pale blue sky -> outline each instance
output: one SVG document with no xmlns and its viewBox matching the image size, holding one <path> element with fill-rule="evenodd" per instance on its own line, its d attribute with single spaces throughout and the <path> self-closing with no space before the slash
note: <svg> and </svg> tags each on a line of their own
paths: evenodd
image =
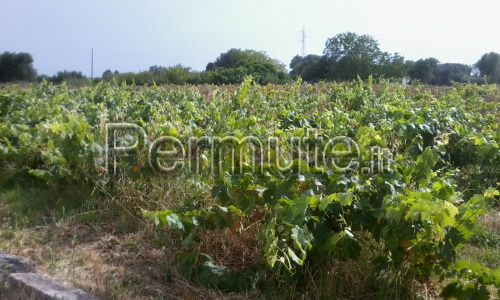
<svg viewBox="0 0 500 300">
<path fill-rule="evenodd" d="M 500 1 L 486 0 L 465 1 L 437 0 L 412 1 L 380 0 L 326 1 L 314 0 L 304 1 L 266 0 L 242 1 L 202 0 L 167 1 L 67 0 L 0 0 L 0 51 L 27 52 L 33 55 L 35 67 L 39 73 L 51 75 L 60 70 L 78 70 L 90 76 L 90 51 L 94 47 L 94 76 L 101 76 L 106 69 L 136 72 L 146 70 L 152 65 L 172 66 L 179 63 L 197 70 L 202 70 L 221 53 L 231 48 L 251 49 L 264 51 L 288 65 L 293 56 L 300 53 L 300 30 L 305 26 L 307 37 L 306 44 L 307 54 L 321 54 L 327 38 L 346 31 L 372 35 L 378 40 L 383 51 L 400 52 L 407 59 L 434 57 L 443 62 L 457 62 L 471 64 L 477 61 L 483 53 L 492 51 L 500 52 Z"/>
</svg>

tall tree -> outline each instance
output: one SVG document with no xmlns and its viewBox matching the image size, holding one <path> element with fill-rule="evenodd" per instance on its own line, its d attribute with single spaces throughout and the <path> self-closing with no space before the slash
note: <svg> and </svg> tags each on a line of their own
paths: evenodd
<svg viewBox="0 0 500 300">
<path fill-rule="evenodd" d="M 379 44 L 371 35 L 361 35 L 351 32 L 337 34 L 337 35 L 327 40 L 325 45 L 324 54 L 329 58 L 337 62 L 345 58 L 349 58 L 355 57 L 368 60 L 374 63 L 380 54 Z"/>
<path fill-rule="evenodd" d="M 36 78 L 36 72 L 32 65 L 33 61 L 32 56 L 28 53 L 17 53 L 5 52 L 0 55 L 0 82 L 23 81 L 30 81 Z"/>
<path fill-rule="evenodd" d="M 325 44 L 324 54 L 330 62 L 330 68 L 328 76 L 331 79 L 337 79 L 344 80 L 353 79 L 359 76 L 364 79 L 375 71 L 375 66 L 379 59 L 381 54 L 378 43 L 371 35 L 361 35 L 351 32 L 347 32 L 339 34 L 327 40 Z"/>
<path fill-rule="evenodd" d="M 326 57 L 317 55 L 310 54 L 304 57 L 298 56 L 298 55 L 293 58 L 290 64 L 290 68 L 292 69 L 290 73 L 291 76 L 296 77 L 300 76 L 304 81 L 316 82 L 325 79 L 326 74 L 327 70 L 327 64 Z"/>
<path fill-rule="evenodd" d="M 404 57 L 397 53 L 391 54 L 387 52 L 382 52 L 379 57 L 377 64 L 377 71 L 376 75 L 380 77 L 391 78 L 400 78 L 405 77 L 408 73 L 410 69 L 405 62 Z"/>
<path fill-rule="evenodd" d="M 471 77 L 471 72 L 472 70 L 470 66 L 462 64 L 456 63 L 447 63 L 443 64 L 440 64 L 436 66 L 434 77 L 432 84 L 441 85 L 449 85 L 452 81 L 457 82 L 467 82 Z"/>
<path fill-rule="evenodd" d="M 479 70 L 482 76 L 487 76 L 490 82 L 495 82 L 500 83 L 500 54 L 494 52 L 490 52 L 483 55 L 480 59 L 475 65 Z"/>
<path fill-rule="evenodd" d="M 429 84 L 433 83 L 436 73 L 436 69 L 439 62 L 436 58 L 428 58 L 426 59 L 421 59 L 416 62 L 415 63 L 410 71 L 411 77 L 419 79 L 422 83 Z"/>
</svg>

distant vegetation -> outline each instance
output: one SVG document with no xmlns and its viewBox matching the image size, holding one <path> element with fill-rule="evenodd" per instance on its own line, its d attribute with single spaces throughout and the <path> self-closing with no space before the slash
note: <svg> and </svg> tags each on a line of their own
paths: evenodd
<svg viewBox="0 0 500 300">
<path fill-rule="evenodd" d="M 32 65 L 33 60 L 30 54 L 26 53 L 17 53 L 5 52 L 0 55 L 0 82 L 25 81 L 31 81 L 35 79 L 36 73 Z"/>
<path fill-rule="evenodd" d="M 347 81 L 359 78 L 364 79 L 370 77 L 400 79 L 407 76 L 426 84 L 437 85 L 449 85 L 453 82 L 470 83 L 500 83 L 500 54 L 494 52 L 486 53 L 473 65 L 454 63 L 442 63 L 435 58 L 426 58 L 415 61 L 407 60 L 399 53 L 390 53 L 382 51 L 377 40 L 373 36 L 346 32 L 327 39 L 322 55 L 311 54 L 306 56 L 296 56 L 291 59 L 289 72 L 283 63 L 270 57 L 264 52 L 252 50 L 230 49 L 208 64 L 204 71 L 198 72 L 180 64 L 168 67 L 153 65 L 149 70 L 137 73 L 122 73 L 108 69 L 103 73 L 101 78 L 88 79 L 79 71 L 61 71 L 53 76 L 41 75 L 37 77 L 32 64 L 33 60 L 30 54 L 5 52 L 0 55 L 0 82 L 32 81 L 45 79 L 54 83 L 66 82 L 71 85 L 85 85 L 92 81 L 114 81 L 122 83 L 142 85 L 165 84 L 238 84 L 247 76 L 252 76 L 255 82 L 261 85 L 290 83 L 300 77 L 306 82 L 335 81 Z"/>
</svg>

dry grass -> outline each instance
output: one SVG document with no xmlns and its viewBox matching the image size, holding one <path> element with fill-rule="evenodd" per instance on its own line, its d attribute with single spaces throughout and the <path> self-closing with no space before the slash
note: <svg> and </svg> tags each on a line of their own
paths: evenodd
<svg viewBox="0 0 500 300">
<path fill-rule="evenodd" d="M 227 228 L 222 230 L 212 231 L 207 231 L 203 232 L 200 242 L 195 247 L 199 253 L 204 253 L 211 256 L 216 264 L 223 265 L 232 270 L 241 270 L 252 265 L 258 264 L 262 257 L 262 251 L 263 247 L 261 242 L 258 238 L 259 225 L 257 223 L 246 230 Z"/>
<path fill-rule="evenodd" d="M 191 188 L 174 181 L 156 181 L 155 186 L 147 190 L 139 186 L 125 185 L 119 189 L 119 194 L 89 200 L 83 207 L 83 212 L 73 214 L 59 221 L 52 220 L 41 225 L 11 229 L 4 220 L 0 227 L 0 249 L 9 253 L 23 257 L 34 262 L 36 271 L 48 274 L 58 279 L 68 281 L 101 299 L 248 299 L 249 295 L 245 293 L 235 294 L 224 293 L 203 287 L 189 281 L 176 271 L 175 257 L 179 253 L 182 239 L 178 232 L 162 228 L 155 228 L 151 221 L 142 218 L 139 208 L 158 209 L 180 205 L 179 199 L 184 199 L 188 190 L 191 196 L 205 197 Z M 238 236 L 221 232 L 211 233 L 210 238 L 204 238 L 198 245 L 201 250 L 205 250 L 221 261 L 232 259 L 232 252 L 248 258 L 248 262 L 255 260 L 259 254 L 250 253 L 259 246 L 250 238 L 251 234 L 245 232 Z M 0 217 L 6 213 L 5 202 L 0 199 Z"/>
<path fill-rule="evenodd" d="M 10 253 L 29 259 L 35 263 L 37 272 L 46 273 L 56 278 L 69 281 L 86 291 L 102 299 L 238 299 L 247 298 L 245 294 L 226 294 L 198 286 L 188 281 L 176 272 L 175 266 L 171 263 L 177 252 L 175 247 L 153 246 L 152 241 L 158 239 L 158 230 L 146 225 L 140 230 L 134 233 L 124 234 L 115 234 L 111 227 L 94 228 L 85 224 L 71 223 L 64 223 L 57 226 L 40 226 L 35 228 L 10 231 L 11 237 L 0 242 L 0 248 Z M 209 245 L 200 244 L 201 249 L 216 249 L 219 244 L 225 253 L 222 259 L 230 256 L 230 252 L 238 247 L 233 245 L 228 248 L 221 245 L 231 245 L 221 236 L 211 236 L 217 241 Z M 215 257 L 222 258 L 215 253 Z M 175 233 L 171 237 L 175 239 Z M 244 252 L 242 248 L 238 250 Z"/>
<path fill-rule="evenodd" d="M 478 223 L 480 226 L 484 226 L 496 231 L 500 232 L 500 212 L 496 211 L 493 211 L 488 214 L 480 216 L 478 219 Z"/>
</svg>

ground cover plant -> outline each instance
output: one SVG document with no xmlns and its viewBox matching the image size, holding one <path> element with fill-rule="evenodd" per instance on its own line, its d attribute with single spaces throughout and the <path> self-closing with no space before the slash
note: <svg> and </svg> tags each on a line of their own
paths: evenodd
<svg viewBox="0 0 500 300">
<path fill-rule="evenodd" d="M 136 298 L 371 298 L 375 299 L 424 298 L 488 299 L 499 294 L 500 270 L 496 263 L 498 228 L 493 221 L 499 197 L 500 90 L 497 85 L 458 84 L 441 88 L 422 85 L 403 86 L 386 81 L 356 80 L 351 82 L 302 85 L 300 80 L 292 84 L 260 86 L 248 78 L 238 86 L 139 86 L 102 82 L 76 89 L 44 82 L 30 87 L 6 86 L 0 87 L 0 214 L 2 221 L 0 248 L 33 257 L 43 269 L 71 278 L 84 288 L 105 299 Z"/>
</svg>

